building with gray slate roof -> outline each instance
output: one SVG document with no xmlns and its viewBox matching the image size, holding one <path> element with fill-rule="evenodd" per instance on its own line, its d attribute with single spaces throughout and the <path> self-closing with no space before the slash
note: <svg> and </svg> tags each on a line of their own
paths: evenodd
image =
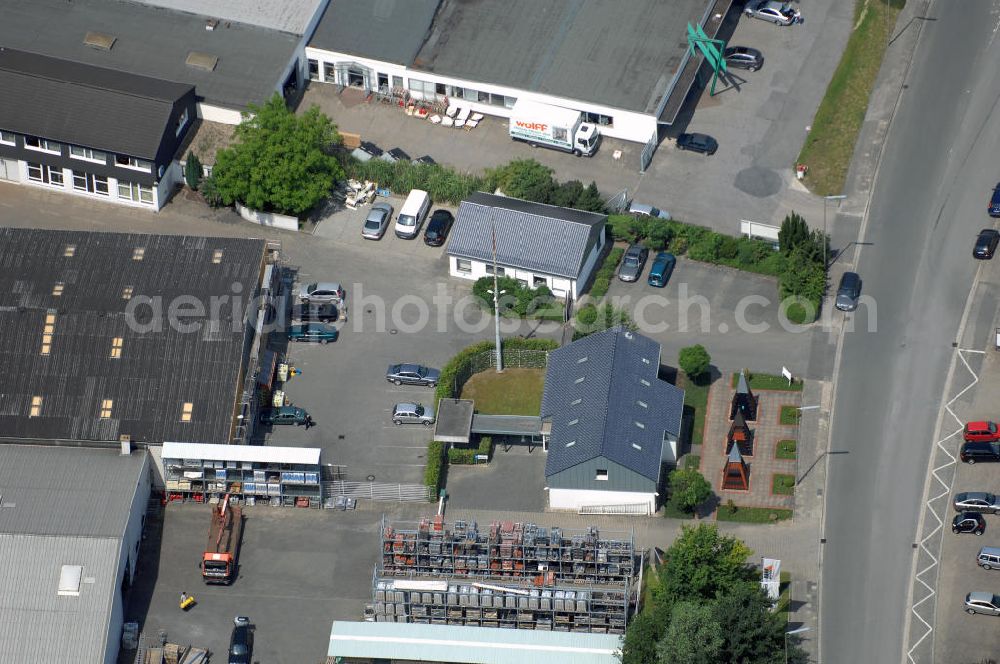
<svg viewBox="0 0 1000 664">
<path fill-rule="evenodd" d="M 0 437 L 42 440 L 118 441 L 124 436 L 136 442 L 182 442 L 227 443 L 236 440 L 252 413 L 239 420 L 251 365 L 266 257 L 264 240 L 0 228 L 0 335 L 5 341 L 0 347 Z"/>
<path fill-rule="evenodd" d="M 122 591 L 132 583 L 137 567 L 143 523 L 150 492 L 150 459 L 144 449 L 123 455 L 114 449 L 61 448 L 10 444 L 0 446 L 0 595 L 4 618 L 0 621 L 0 662 L 116 662 L 119 653 L 124 615 Z"/>
<path fill-rule="evenodd" d="M 637 333 L 616 327 L 584 338 L 550 352 L 541 411 L 542 419 L 552 424 L 545 471 L 550 509 L 575 509 L 588 506 L 628 505 L 652 512 L 658 508 L 658 490 L 664 465 L 676 463 L 683 409 L 684 391 L 658 378 L 661 350 L 658 343 Z"/>
<path fill-rule="evenodd" d="M 184 176 L 175 155 L 194 124 L 197 112 L 194 86 L 150 78 L 3 47 L 0 51 L 0 121 L 0 179 L 126 205 L 160 210 Z"/>
<path fill-rule="evenodd" d="M 311 79 L 369 91 L 404 91 L 413 99 L 465 106 L 473 112 L 509 118 L 516 101 L 524 100 L 578 110 L 606 136 L 644 143 L 657 136 L 658 124 L 673 124 L 705 58 L 689 51 L 687 25 L 700 26 L 708 38 L 714 38 L 734 1 L 730 0 L 589 0 L 580 3 L 561 0 L 408 0 L 404 2 L 368 2 L 364 0 L 332 0 L 305 50 Z"/>
<path fill-rule="evenodd" d="M 451 276 L 474 280 L 493 274 L 493 251 L 495 234 L 497 275 L 515 278 L 533 289 L 545 285 L 557 296 L 578 298 L 597 262 L 605 243 L 605 215 L 525 201 L 518 199 L 475 192 L 460 204 L 448 243 L 449 271 Z"/>
</svg>

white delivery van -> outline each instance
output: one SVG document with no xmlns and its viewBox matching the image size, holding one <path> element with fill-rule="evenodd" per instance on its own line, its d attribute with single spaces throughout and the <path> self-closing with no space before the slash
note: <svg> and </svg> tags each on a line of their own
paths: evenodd
<svg viewBox="0 0 1000 664">
<path fill-rule="evenodd" d="M 416 237 L 429 210 L 431 202 L 427 192 L 419 189 L 413 189 L 407 197 L 397 217 L 394 228 L 396 236 L 403 239 L 412 239 Z"/>
</svg>

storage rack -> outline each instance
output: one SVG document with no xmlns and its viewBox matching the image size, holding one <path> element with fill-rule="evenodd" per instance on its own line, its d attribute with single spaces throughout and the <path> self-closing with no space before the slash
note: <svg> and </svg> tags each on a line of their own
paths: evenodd
<svg viewBox="0 0 1000 664">
<path fill-rule="evenodd" d="M 381 577 L 376 574 L 373 578 L 373 602 L 366 609 L 366 621 L 438 624 L 612 634 L 625 633 L 631 600 L 629 583 L 622 586 L 544 586 L 527 579 L 488 583 L 466 578 L 448 577 L 429 580 L 425 577 L 406 579 Z"/>
<path fill-rule="evenodd" d="M 628 585 L 637 572 L 633 533 L 618 533 L 616 538 L 602 538 L 596 527 L 576 530 L 509 521 L 494 522 L 481 530 L 476 522 L 456 521 L 449 530 L 441 516 L 419 522 L 390 524 L 383 516 L 381 531 L 381 575 L 386 576 L 464 576 L 488 579 L 502 579 L 544 576 L 560 583 L 600 585 Z"/>
<path fill-rule="evenodd" d="M 632 588 L 637 569 L 633 533 L 615 533 L 616 537 L 601 537 L 597 528 L 576 530 L 509 521 L 496 521 L 481 530 L 476 522 L 457 521 L 449 528 L 441 516 L 414 523 L 389 523 L 383 515 L 381 531 L 381 560 L 372 577 L 372 603 L 366 609 L 366 620 L 383 622 L 408 622 L 619 634 L 624 632 L 633 602 Z"/>
<path fill-rule="evenodd" d="M 288 463 L 278 459 L 264 460 L 237 460 L 222 458 L 183 458 L 168 456 L 178 443 L 165 444 L 163 463 L 165 487 L 168 500 L 207 502 L 221 497 L 227 493 L 250 504 L 263 503 L 279 506 L 321 507 L 322 489 L 318 459 L 316 464 Z M 198 445 L 185 449 L 218 448 L 211 456 L 224 457 L 238 446 L 218 445 Z M 209 453 L 200 453 L 198 457 L 208 457 Z M 281 448 L 270 448 L 277 451 Z"/>
</svg>

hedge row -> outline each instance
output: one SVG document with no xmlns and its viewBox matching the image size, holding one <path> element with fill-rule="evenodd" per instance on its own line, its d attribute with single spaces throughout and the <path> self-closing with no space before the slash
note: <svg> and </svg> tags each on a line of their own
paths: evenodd
<svg viewBox="0 0 1000 664">
<path fill-rule="evenodd" d="M 448 451 L 448 463 L 459 465 L 471 465 L 476 463 L 476 457 L 480 455 L 491 457 L 493 446 L 491 437 L 487 436 L 482 436 L 478 448 L 459 448 L 451 447 Z"/>
<path fill-rule="evenodd" d="M 624 249 L 616 247 L 611 249 L 605 258 L 600 268 L 595 275 L 593 282 L 588 293 L 594 298 L 600 298 L 607 294 L 611 281 L 614 277 L 615 270 L 624 253 Z"/>
<path fill-rule="evenodd" d="M 467 374 L 473 358 L 486 351 L 494 350 L 494 343 L 490 341 L 482 341 L 467 347 L 460 351 L 447 362 L 441 370 L 435 393 L 435 402 L 445 399 L 455 398 L 461 391 L 462 385 L 457 384 L 459 376 Z M 558 347 L 558 342 L 550 339 L 528 339 L 517 337 L 503 339 L 502 344 L 504 353 L 509 350 L 552 350 Z"/>
<path fill-rule="evenodd" d="M 432 500 L 436 500 L 440 491 L 446 462 L 446 458 L 444 453 L 445 447 L 445 443 L 440 441 L 432 441 L 428 444 L 426 464 L 424 476 L 424 482 L 433 492 Z"/>
</svg>

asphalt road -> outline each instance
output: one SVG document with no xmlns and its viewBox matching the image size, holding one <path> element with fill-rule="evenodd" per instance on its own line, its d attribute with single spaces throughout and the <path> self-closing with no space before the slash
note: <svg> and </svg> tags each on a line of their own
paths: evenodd
<svg viewBox="0 0 1000 664">
<path fill-rule="evenodd" d="M 822 599 L 822 656 L 825 663 L 898 662 L 903 656 L 902 640 L 916 528 L 933 431 L 962 313 L 977 266 L 970 252 L 977 230 L 992 225 L 985 213 L 986 196 L 1000 174 L 990 166 L 1000 130 L 994 111 L 1000 91 L 1000 78 L 992 65 L 998 58 L 996 2 L 977 0 L 954 12 L 948 3 L 935 2 L 923 13 L 922 34 L 885 149 L 872 204 L 858 266 L 866 293 L 877 301 L 877 332 L 846 335 L 837 386 L 831 448 L 845 453 L 829 457 Z M 866 329 L 871 312 L 858 311 L 855 329 Z"/>
</svg>

